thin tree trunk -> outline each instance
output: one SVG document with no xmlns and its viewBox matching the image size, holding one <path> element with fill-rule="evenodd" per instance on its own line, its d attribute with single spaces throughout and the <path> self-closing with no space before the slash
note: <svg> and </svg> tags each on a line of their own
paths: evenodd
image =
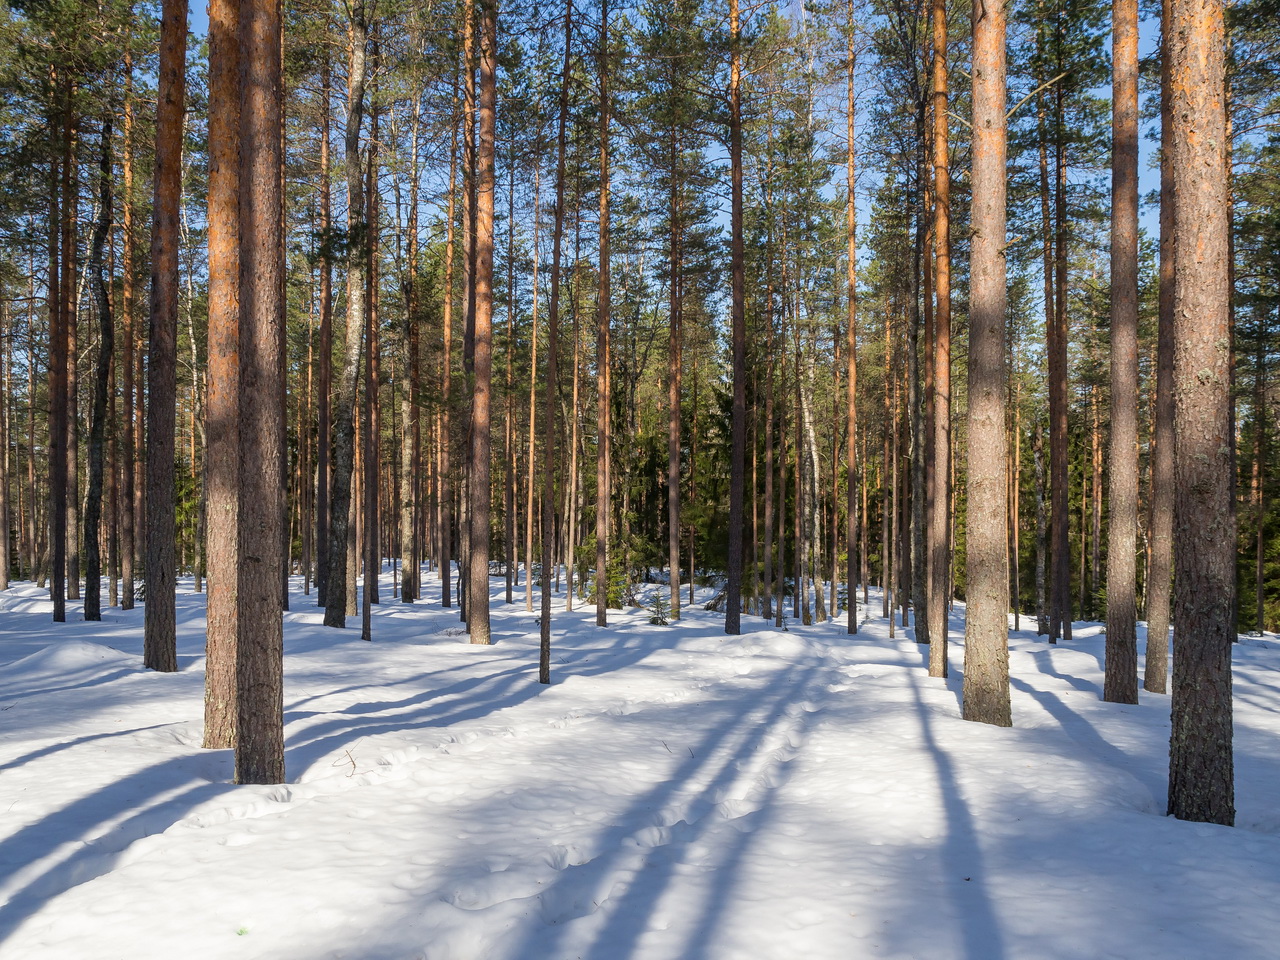
<svg viewBox="0 0 1280 960">
<path fill-rule="evenodd" d="M 536 162 L 534 176 L 534 203 L 532 275 L 532 318 L 530 375 L 528 420 L 529 424 L 528 441 L 525 534 L 525 604 L 527 612 L 533 610 L 532 589 L 533 579 L 532 564 L 534 537 L 537 397 L 539 292 L 538 277 L 540 256 L 539 243 L 540 203 L 540 178 Z"/>
<path fill-rule="evenodd" d="M 542 510 L 540 650 L 539 664 L 539 683 L 550 684 L 552 562 L 555 533 L 555 481 L 556 447 L 555 398 L 558 379 L 558 328 L 563 230 L 567 131 L 571 68 L 573 0 L 566 0 L 565 17 L 564 52 L 559 98 L 557 146 L 556 195 L 553 228 L 553 257 L 549 309 L 548 352 L 543 402 L 544 424 L 544 480 Z"/>
<path fill-rule="evenodd" d="M 1171 582 L 1173 560 L 1174 432 L 1174 332 L 1175 238 L 1174 227 L 1175 183 L 1172 159 L 1172 101 L 1170 57 L 1171 0 L 1162 0 L 1161 61 L 1161 148 L 1160 161 L 1159 280 L 1155 415 L 1151 456 L 1150 531 L 1151 552 L 1149 581 L 1147 587 L 1147 634 L 1143 689 L 1155 693 L 1167 693 Z"/>
<path fill-rule="evenodd" d="M 96 370 L 89 447 L 88 489 L 84 520 L 85 583 L 84 620 L 101 620 L 101 555 L 100 538 L 105 459 L 108 395 L 111 389 L 111 362 L 114 349 L 114 323 L 109 282 L 104 263 L 104 251 L 112 223 L 113 203 L 112 178 L 112 122 L 109 114 L 102 126 L 99 187 L 99 213 L 93 236 L 89 269 L 93 277 L 99 324 L 99 346 Z M 8 559 L 8 525 L 7 508 L 0 512 L 0 521 L 4 524 L 3 551 L 0 560 L 7 587 Z M 6 491 L 8 481 L 7 468 L 3 480 Z M 7 461 L 7 430 L 5 453 Z"/>
<path fill-rule="evenodd" d="M 729 523 L 728 539 L 727 578 L 725 598 L 725 634 L 734 635 L 741 633 L 742 534 L 745 487 L 746 372 L 745 291 L 745 262 L 743 222 L 742 111 L 739 0 L 729 0 L 731 59 L 731 72 L 729 93 L 730 119 L 731 209 L 731 284 L 732 406 Z"/>
<path fill-rule="evenodd" d="M 360 133 L 364 111 L 368 33 L 364 0 L 356 0 L 350 7 L 348 31 L 348 101 L 344 146 L 344 163 L 348 193 L 348 231 L 349 235 L 346 336 L 343 360 L 333 404 L 335 417 L 334 458 L 331 494 L 328 579 L 324 623 L 331 627 L 345 627 L 349 599 L 349 550 L 355 541 L 349 541 L 352 509 L 352 479 L 354 464 L 354 422 L 361 343 L 366 320 L 366 267 L 370 226 L 367 222 L 363 180 L 364 172 L 360 157 Z"/>
<path fill-rule="evenodd" d="M 606 627 L 609 589 L 608 549 L 611 532 L 612 479 L 611 474 L 611 428 L 612 380 L 610 336 L 611 300 L 610 195 L 610 141 L 609 0 L 602 0 L 599 64 L 600 98 L 599 102 L 600 174 L 597 321 L 597 444 L 596 553 L 596 625 Z"/>
<path fill-rule="evenodd" d="M 490 421 L 492 375 L 492 302 L 494 223 L 497 25 L 497 0 L 482 0 L 480 8 L 480 80 L 478 129 L 475 291 L 475 376 L 471 414 L 470 515 L 469 585 L 468 620 L 471 643 L 490 644 L 489 593 L 490 471 L 491 450 Z"/>
<path fill-rule="evenodd" d="M 948 673 L 947 644 L 948 640 L 947 605 L 950 576 L 949 524 L 952 498 L 947 473 L 951 452 L 951 363 L 950 202 L 948 108 L 947 29 L 945 0 L 933 0 L 933 82 L 934 262 L 934 286 L 935 298 L 933 353 L 933 493 L 929 521 L 928 604 L 929 636 L 931 644 L 929 672 L 931 676 L 946 677 Z"/>
<path fill-rule="evenodd" d="M 331 418 L 333 353 L 332 330 L 333 301 L 332 282 L 333 241 L 331 234 L 330 134 L 331 70 L 329 49 L 327 43 L 321 53 L 320 162 L 320 228 L 321 234 L 319 350 L 320 359 L 317 381 L 317 459 L 315 524 L 317 605 L 326 607 L 329 579 L 331 508 Z"/>
</svg>

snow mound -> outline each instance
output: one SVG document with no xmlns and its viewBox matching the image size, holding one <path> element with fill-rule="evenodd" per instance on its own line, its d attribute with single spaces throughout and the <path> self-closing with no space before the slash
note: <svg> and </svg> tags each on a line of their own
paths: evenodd
<svg viewBox="0 0 1280 960">
<path fill-rule="evenodd" d="M 111 665 L 118 666 L 127 662 L 132 663 L 135 658 L 115 648 L 102 644 L 78 640 L 61 640 L 7 665 L 5 672 L 10 679 L 39 677 L 56 675 L 63 676 L 69 673 Z"/>
</svg>

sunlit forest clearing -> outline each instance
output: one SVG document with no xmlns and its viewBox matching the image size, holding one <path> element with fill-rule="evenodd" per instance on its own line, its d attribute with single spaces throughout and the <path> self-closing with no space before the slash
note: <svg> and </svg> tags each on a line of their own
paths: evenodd
<svg viewBox="0 0 1280 960">
<path fill-rule="evenodd" d="M 1271 956 L 1280 872 L 1276 684 L 1280 606 L 1274 358 L 1280 330 L 1280 11 L 1275 0 L 1055 0 L 785 3 L 330 0 L 0 0 L 0 957 L 625 958 Z"/>
</svg>

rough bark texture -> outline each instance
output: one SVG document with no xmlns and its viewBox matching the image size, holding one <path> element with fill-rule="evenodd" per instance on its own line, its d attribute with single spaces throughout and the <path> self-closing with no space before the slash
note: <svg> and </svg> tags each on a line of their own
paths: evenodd
<svg viewBox="0 0 1280 960">
<path fill-rule="evenodd" d="M 561 257 L 562 253 L 569 88 L 571 72 L 572 22 L 573 7 L 572 0 L 566 0 L 564 50 L 558 112 L 556 191 L 553 237 L 553 255 L 548 324 L 547 369 L 543 395 L 544 451 L 541 547 L 541 594 L 539 683 L 550 684 L 552 564 L 555 523 L 555 473 L 556 459 L 555 398 L 558 375 L 558 327 Z"/>
<path fill-rule="evenodd" d="M 1007 566 L 1004 392 L 1003 388 L 1006 297 L 1005 231 L 1006 219 L 1006 132 L 1005 15 L 1002 3 L 979 0 L 973 11 L 973 168 L 971 317 L 969 359 L 969 438 L 968 459 L 967 604 L 963 704 L 964 719 L 1011 726 L 1007 640 L 1008 583 Z"/>
<path fill-rule="evenodd" d="M 136 516 L 135 511 L 135 460 L 134 376 L 136 331 L 135 326 L 135 240 L 133 224 L 134 189 L 133 182 L 133 125 L 132 59 L 126 54 L 126 66 L 122 160 L 123 192 L 122 215 L 123 251 L 121 304 L 122 322 L 121 377 L 123 438 L 120 447 L 120 532 L 121 610 L 132 610 L 135 604 L 135 578 L 134 573 Z"/>
<path fill-rule="evenodd" d="M 936 677 L 946 677 L 948 673 L 947 625 L 950 560 L 949 525 L 951 500 L 947 474 L 951 443 L 950 377 L 951 371 L 950 341 L 951 333 L 950 247 L 949 234 L 950 195 L 947 112 L 948 108 L 947 29 L 945 0 L 933 0 L 933 60 L 934 286 L 936 301 L 934 317 L 933 362 L 933 495 L 930 499 L 928 575 L 930 581 L 927 599 L 930 644 L 929 674 Z"/>
<path fill-rule="evenodd" d="M 597 432 L 596 565 L 595 578 L 597 626 L 606 626 L 609 589 L 608 568 L 608 546 L 611 529 L 611 363 L 610 340 L 611 290 L 610 239 L 610 117 L 609 70 L 609 0 L 602 0 L 599 79 L 600 87 L 600 116 L 599 121 L 600 161 L 599 240 L 597 317 Z"/>
<path fill-rule="evenodd" d="M 1221 0 L 1173 0 L 1168 34 L 1171 74 L 1172 154 L 1177 200 L 1173 214 L 1178 256 L 1174 297 L 1176 462 L 1175 467 L 1175 541 L 1176 584 L 1168 813 L 1179 818 L 1232 825 L 1234 817 L 1232 733 L 1231 650 L 1235 635 L 1235 525 L 1232 510 L 1232 433 L 1230 425 L 1229 228 L 1223 10 Z"/>
<path fill-rule="evenodd" d="M 281 463 L 285 453 L 284 419 L 279 415 L 284 389 L 282 355 L 284 321 L 281 172 L 282 101 L 280 47 L 280 6 L 273 0 L 242 1 L 240 24 L 241 109 L 240 276 L 239 466 L 237 627 L 237 725 L 235 770 L 238 783 L 278 783 L 284 781 L 283 700 L 283 583 L 280 572 L 283 561 Z"/>
<path fill-rule="evenodd" d="M 732 635 L 741 633 L 742 537 L 745 477 L 745 439 L 746 417 L 745 381 L 745 278 L 743 224 L 742 117 L 740 35 L 738 0 L 730 0 L 731 72 L 729 93 L 730 119 L 731 205 L 731 281 L 732 411 L 727 583 L 725 597 L 725 633 Z"/>
<path fill-rule="evenodd" d="M 496 0 L 483 0 L 480 7 L 479 64 L 480 77 L 476 185 L 475 343 L 475 373 L 472 397 L 470 487 L 470 526 L 468 622 L 471 643 L 490 644 L 489 577 L 492 347 L 496 92 L 497 14 Z"/>
<path fill-rule="evenodd" d="M 48 479 L 49 488 L 50 586 L 54 622 L 65 622 L 65 605 L 66 593 L 65 568 L 67 525 L 66 506 L 66 347 L 61 298 L 59 246 L 60 210 L 62 203 L 58 160 L 50 163 L 50 209 L 48 242 L 49 264 L 48 297 L 49 329 L 49 412 L 48 416 L 49 450 Z"/>
<path fill-rule="evenodd" d="M 331 491 L 328 578 L 324 622 L 326 626 L 344 627 L 348 606 L 348 554 L 352 499 L 352 477 L 354 465 L 354 425 L 361 342 L 363 338 L 366 306 L 365 289 L 368 229 L 360 152 L 360 134 L 364 110 L 368 33 L 364 3 L 352 4 L 349 28 L 348 103 L 344 144 L 344 169 L 348 191 L 348 287 L 345 350 L 333 403 L 335 417 L 333 478 Z"/>
<path fill-rule="evenodd" d="M 209 80 L 210 84 L 208 238 L 209 299 L 207 421 L 206 425 L 208 530 L 207 545 L 208 577 L 204 747 L 214 749 L 234 747 L 236 716 L 237 551 L 239 487 L 239 113 L 239 15 L 241 0 L 214 0 L 209 6 Z"/>
<path fill-rule="evenodd" d="M 1168 657 L 1173 549 L 1174 421 L 1174 275 L 1175 253 L 1174 216 L 1174 181 L 1171 151 L 1172 144 L 1168 34 L 1171 0 L 1162 0 L 1161 72 L 1161 141 L 1164 146 L 1160 159 L 1160 232 L 1157 371 L 1154 436 L 1151 457 L 1150 532 L 1151 552 L 1146 604 L 1148 622 L 1143 686 L 1148 692 L 1167 693 Z"/>
<path fill-rule="evenodd" d="M 1107 571 L 1107 610 L 1104 700 L 1137 704 L 1136 593 L 1136 568 L 1138 485 L 1137 418 L 1138 341 L 1138 0 L 1113 0 L 1113 138 L 1111 240 L 1111 413 Z M 1094 498 L 1097 503 L 1100 492 L 1095 483 Z"/>
<path fill-rule="evenodd" d="M 148 383 L 146 450 L 146 533 L 144 666 L 166 672 L 177 671 L 175 609 L 175 516 L 174 471 L 176 400 L 176 349 L 179 265 L 179 226 L 187 22 L 187 0 L 165 0 L 162 10 L 160 71 L 156 124 L 156 151 L 154 185 Z"/>
<path fill-rule="evenodd" d="M 846 171 L 846 228 L 847 232 L 846 275 L 847 322 L 846 329 L 846 518 L 845 538 L 847 570 L 847 634 L 858 633 L 856 589 L 858 577 L 858 553 L 856 540 L 858 527 L 858 478 L 860 470 L 856 455 L 857 431 L 857 270 L 856 165 L 855 121 L 856 117 L 855 83 L 855 26 L 853 1 L 847 2 Z"/>
<path fill-rule="evenodd" d="M 326 606 L 328 589 L 331 474 L 331 457 L 332 325 L 333 311 L 330 164 L 330 114 L 331 74 L 328 47 L 322 54 L 321 66 L 319 222 L 322 240 L 319 285 L 319 357 L 317 381 L 317 464 L 315 525 L 317 605 Z"/>
<path fill-rule="evenodd" d="M 109 117 L 103 123 L 101 139 L 98 218 L 93 235 L 90 262 L 99 322 L 99 343 L 95 374 L 88 457 L 88 485 L 84 517 L 84 542 L 85 568 L 84 617 L 87 622 L 101 620 L 101 555 L 100 538 L 105 467 L 107 410 L 111 381 L 111 359 L 114 348 L 114 321 L 109 282 L 105 267 L 104 251 L 112 223 L 113 198 L 112 181 L 112 124 Z M 9 553 L 7 549 L 8 517 L 0 510 L 0 521 L 4 526 L 4 551 L 0 559 L 7 579 Z M 3 481 L 7 488 L 7 470 Z"/>
</svg>

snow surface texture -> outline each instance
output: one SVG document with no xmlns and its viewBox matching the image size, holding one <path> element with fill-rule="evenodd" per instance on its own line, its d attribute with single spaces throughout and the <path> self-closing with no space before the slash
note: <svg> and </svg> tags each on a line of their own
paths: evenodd
<svg viewBox="0 0 1280 960">
<path fill-rule="evenodd" d="M 1179 822 L 1164 816 L 1169 698 L 1144 693 L 1139 707 L 1100 703 L 1103 640 L 1098 625 L 1076 624 L 1072 645 L 1052 647 L 1025 630 L 1011 636 L 1014 729 L 1000 729 L 959 720 L 964 609 L 951 620 L 951 679 L 927 677 L 927 648 L 889 636 L 877 596 L 856 639 L 836 623 L 779 630 L 746 615 L 742 637 L 724 637 L 721 616 L 694 609 L 670 627 L 649 626 L 647 610 L 611 611 L 609 629 L 595 628 L 593 608 L 554 616 L 553 685 L 536 683 L 537 627 L 521 602 L 507 607 L 494 580 L 494 646 L 472 647 L 429 576 L 427 602 L 376 606 L 373 644 L 321 626 L 321 613 L 295 582 L 285 626 L 287 785 L 233 786 L 231 751 L 201 751 L 204 597 L 179 584 L 179 674 L 141 670 L 142 608 L 90 625 L 70 603 L 66 625 L 51 624 L 49 602 L 30 584 L 0 594 L 0 958 L 511 960 L 960 958 L 964 960 L 1280 957 L 1280 712 L 1280 647 L 1275 638 L 1245 639 L 1236 650 L 1237 829 Z"/>
</svg>

